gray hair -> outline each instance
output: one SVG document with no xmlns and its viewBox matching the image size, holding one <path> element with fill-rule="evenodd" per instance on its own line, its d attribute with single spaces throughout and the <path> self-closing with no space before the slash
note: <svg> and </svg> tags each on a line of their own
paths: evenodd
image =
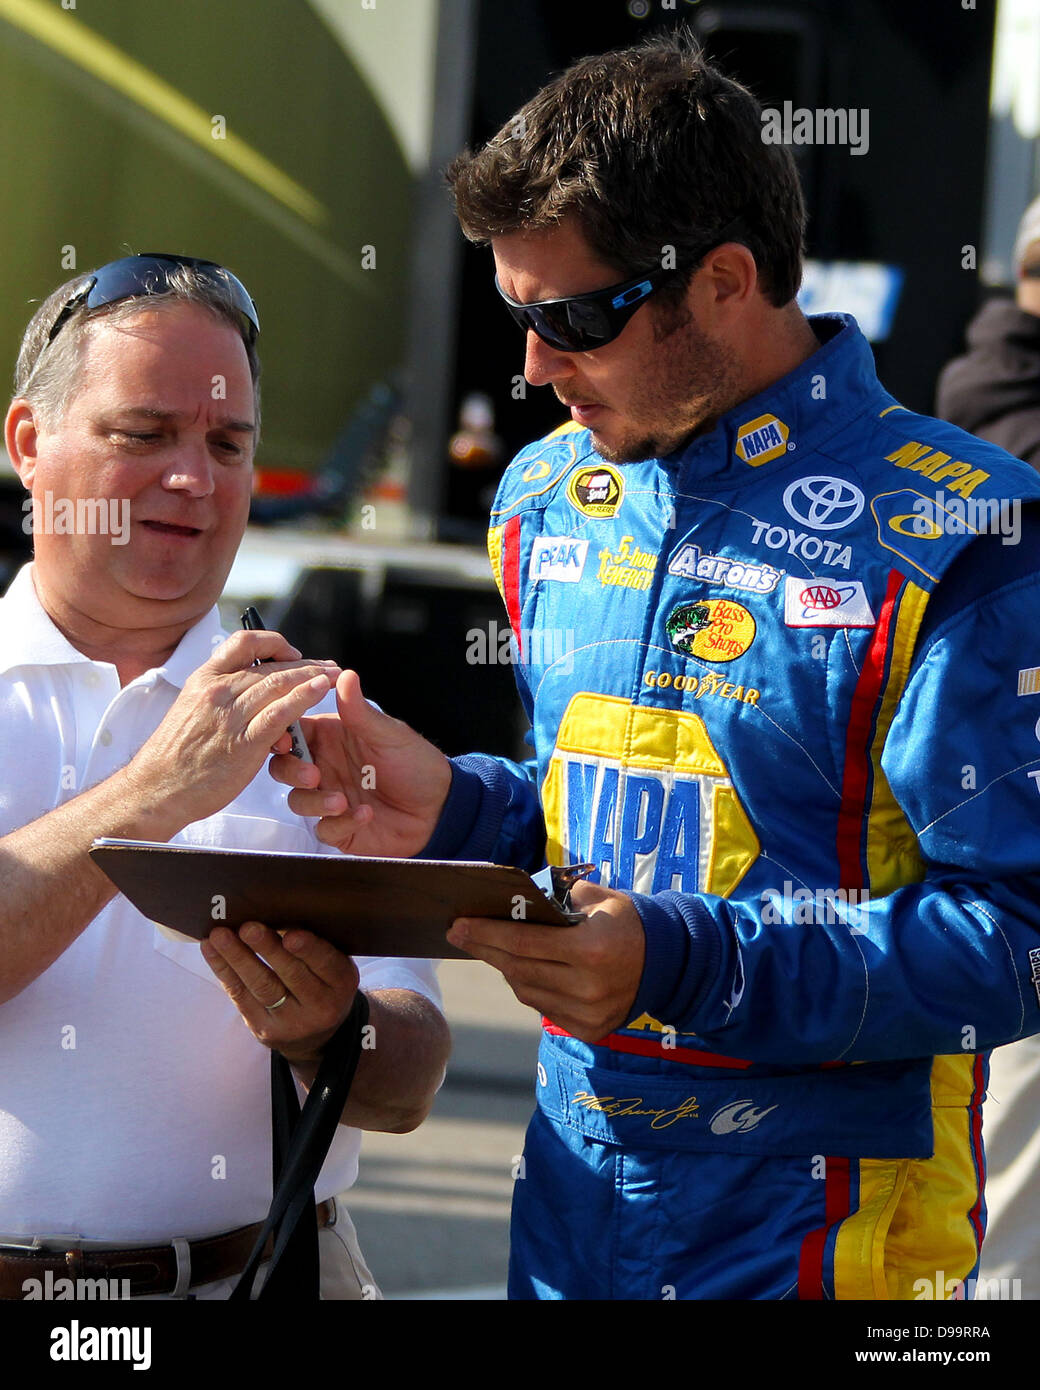
<svg viewBox="0 0 1040 1390">
<path fill-rule="evenodd" d="M 54 323 L 69 300 L 88 285 L 90 274 L 76 276 L 59 287 L 36 310 L 25 331 L 15 367 L 14 395 L 27 400 L 48 424 L 60 420 L 76 391 L 89 324 L 101 318 L 117 323 L 162 303 L 183 302 L 198 304 L 216 317 L 230 323 L 242 338 L 248 360 L 253 389 L 257 431 L 260 423 L 260 363 L 254 346 L 242 334 L 240 317 L 231 299 L 214 278 L 191 266 L 179 265 L 168 271 L 166 292 L 125 298 L 93 309 L 78 306 L 52 341 L 47 342 Z"/>
</svg>

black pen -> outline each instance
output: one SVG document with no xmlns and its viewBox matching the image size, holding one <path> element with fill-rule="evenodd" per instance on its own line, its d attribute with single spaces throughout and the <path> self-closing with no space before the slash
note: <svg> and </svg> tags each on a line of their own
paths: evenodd
<svg viewBox="0 0 1040 1390">
<path fill-rule="evenodd" d="M 291 754 L 301 760 L 307 762 L 313 762 L 301 728 L 298 722 L 294 722 L 287 730 L 292 740 Z M 249 630 L 267 630 L 263 621 L 255 607 L 249 605 L 241 616 L 242 629 Z M 255 665 L 264 664 L 258 660 Z"/>
</svg>

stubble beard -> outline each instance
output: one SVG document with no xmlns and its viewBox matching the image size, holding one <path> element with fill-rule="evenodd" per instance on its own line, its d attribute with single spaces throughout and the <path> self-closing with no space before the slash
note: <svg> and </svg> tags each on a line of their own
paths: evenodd
<svg viewBox="0 0 1040 1390">
<path fill-rule="evenodd" d="M 647 364 L 641 376 L 644 387 L 639 406 L 640 420 L 633 431 L 608 445 L 592 431 L 592 441 L 601 457 L 608 462 L 622 464 L 663 457 L 677 452 L 696 435 L 710 431 L 718 417 L 740 400 L 736 357 L 731 349 L 704 334 L 696 325 L 688 308 L 683 304 L 669 310 L 656 305 L 654 346 L 670 345 L 673 355 L 661 355 L 655 368 Z M 668 372 L 660 372 L 660 361 L 668 362 Z"/>
</svg>

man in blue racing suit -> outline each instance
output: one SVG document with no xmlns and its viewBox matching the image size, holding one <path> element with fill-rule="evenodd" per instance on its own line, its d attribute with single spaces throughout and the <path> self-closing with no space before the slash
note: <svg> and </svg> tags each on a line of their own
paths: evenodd
<svg viewBox="0 0 1040 1390">
<path fill-rule="evenodd" d="M 495 966 L 545 1021 L 532 1120 L 514 1200 L 510 1293 L 517 1298 L 939 1299 L 970 1291 L 985 1223 L 981 1111 L 989 1047 L 1040 1030 L 1040 641 L 1036 635 L 1040 482 L 1030 467 L 952 427 L 908 412 L 878 385 L 868 344 L 849 317 L 804 318 L 796 304 L 805 216 L 790 152 L 764 140 L 758 103 L 680 40 L 663 39 L 578 63 L 540 93 L 480 153 L 462 155 L 448 172 L 465 234 L 493 247 L 499 292 L 526 333 L 528 382 L 551 385 L 573 418 L 506 470 L 493 513 L 488 547 L 515 638 L 519 690 L 532 723 L 535 757 L 526 767 L 475 754 L 452 761 L 364 701 L 353 672 L 339 680 L 340 716 L 304 721 L 320 774 L 282 757 L 272 765 L 301 814 L 324 814 L 320 835 L 351 851 L 595 866 L 572 896 L 586 920 L 567 930 L 519 922 L 459 921 L 449 940 Z"/>
</svg>

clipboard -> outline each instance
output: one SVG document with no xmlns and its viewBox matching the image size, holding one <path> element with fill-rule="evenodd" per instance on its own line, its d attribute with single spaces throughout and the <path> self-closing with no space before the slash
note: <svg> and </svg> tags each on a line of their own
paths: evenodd
<svg viewBox="0 0 1040 1390">
<path fill-rule="evenodd" d="M 541 872 L 544 888 L 522 869 L 485 863 L 302 854 L 213 848 L 107 838 L 95 840 L 88 854 L 138 911 L 157 925 L 201 942 L 215 926 L 237 927 L 253 919 L 280 931 L 302 926 L 349 954 L 437 959 L 473 959 L 449 943 L 445 935 L 455 917 L 476 916 L 568 927 L 584 916 L 570 911 L 566 891 L 579 873 L 557 869 Z"/>
</svg>

